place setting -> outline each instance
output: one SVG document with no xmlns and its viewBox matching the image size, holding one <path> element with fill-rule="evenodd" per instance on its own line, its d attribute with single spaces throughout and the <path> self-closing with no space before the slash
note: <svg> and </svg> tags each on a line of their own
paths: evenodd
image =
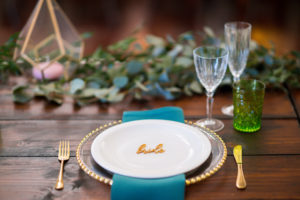
<svg viewBox="0 0 300 200">
<path fill-rule="evenodd" d="M 219 170 L 225 162 L 227 155 L 227 150 L 224 142 L 216 133 L 204 127 L 199 126 L 191 121 L 184 121 L 183 112 L 179 107 L 165 107 L 159 109 L 144 111 L 131 111 L 123 113 L 123 121 L 116 121 L 103 125 L 92 131 L 83 138 L 78 147 L 76 153 L 77 160 L 82 170 L 88 175 L 102 183 L 114 186 L 114 180 L 115 174 L 132 178 L 149 181 L 149 183 L 165 179 L 177 179 L 179 175 L 183 177 L 183 184 L 187 186 L 201 181 L 208 178 Z M 166 117 L 174 118 L 174 116 L 180 117 L 176 121 L 170 120 L 166 120 Z"/>
</svg>

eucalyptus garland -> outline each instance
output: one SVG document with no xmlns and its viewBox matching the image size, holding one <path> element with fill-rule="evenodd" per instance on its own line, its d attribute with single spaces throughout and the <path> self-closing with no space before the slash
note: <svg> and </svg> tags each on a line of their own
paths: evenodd
<svg viewBox="0 0 300 200">
<path fill-rule="evenodd" d="M 70 80 L 61 79 L 56 81 L 46 81 L 29 83 L 26 85 L 16 86 L 13 90 L 14 102 L 26 103 L 36 96 L 42 96 L 51 101 L 62 104 L 65 96 L 69 96 L 73 97 L 78 105 L 84 105 L 95 102 L 109 103 L 120 102 L 126 97 L 131 97 L 138 100 L 159 96 L 169 100 L 173 100 L 185 95 L 190 96 L 203 93 L 204 90 L 197 80 L 193 62 L 192 51 L 197 46 L 195 37 L 202 37 L 201 45 L 216 45 L 225 46 L 222 38 L 218 38 L 210 28 L 205 27 L 203 32 L 197 33 L 188 32 L 180 35 L 175 39 L 169 35 L 165 38 L 158 37 L 153 35 L 148 35 L 145 39 L 147 43 L 146 47 L 139 44 L 135 37 L 129 37 L 109 46 L 105 49 L 100 47 L 92 54 L 82 59 L 80 63 L 77 63 L 77 67 Z M 245 78 L 252 78 L 261 80 L 266 83 L 268 87 L 275 87 L 284 89 L 285 84 L 293 88 L 300 88 L 300 52 L 293 51 L 286 55 L 276 57 L 275 48 L 267 48 L 252 41 L 247 66 L 243 76 Z M 12 52 L 15 47 L 16 34 L 9 41 L 0 48 L 0 63 L 1 81 L 5 81 L 10 75 L 20 75 L 22 71 L 22 66 L 18 66 L 12 59 Z M 231 76 L 229 71 L 228 71 L 221 85 L 231 85 Z"/>
</svg>

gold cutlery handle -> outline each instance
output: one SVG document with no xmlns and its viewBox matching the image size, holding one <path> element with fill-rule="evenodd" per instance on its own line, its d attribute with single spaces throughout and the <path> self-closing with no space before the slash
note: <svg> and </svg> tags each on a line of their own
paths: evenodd
<svg viewBox="0 0 300 200">
<path fill-rule="evenodd" d="M 242 164 L 237 164 L 238 170 L 236 183 L 236 187 L 239 189 L 245 189 L 246 187 L 246 182 L 243 171 Z"/>
<path fill-rule="evenodd" d="M 64 160 L 61 161 L 60 170 L 56 184 L 55 189 L 59 190 L 64 188 L 63 177 Z"/>
</svg>

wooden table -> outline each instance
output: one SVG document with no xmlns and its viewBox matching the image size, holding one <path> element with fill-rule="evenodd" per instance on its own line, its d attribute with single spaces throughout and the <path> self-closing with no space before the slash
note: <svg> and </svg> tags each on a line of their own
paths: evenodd
<svg viewBox="0 0 300 200">
<path fill-rule="evenodd" d="M 75 157 L 75 150 L 79 142 L 87 133 L 100 125 L 112 120 L 120 119 L 123 110 L 134 110 L 149 109 L 164 106 L 178 106 L 184 109 L 186 119 L 195 120 L 205 116 L 205 96 L 186 97 L 175 101 L 155 100 L 147 102 L 137 102 L 108 105 L 92 105 L 81 108 L 74 105 L 70 98 L 63 106 L 56 106 L 41 99 L 34 100 L 28 104 L 23 105 L 13 104 L 10 87 L 2 86 L 0 90 L 0 199 L 80 199 L 110 199 L 110 187 L 94 180 L 80 170 Z M 228 158 L 221 170 L 205 181 L 186 187 L 186 199 L 294 199 L 300 199 L 300 129 L 299 125 L 300 99 L 300 90 L 288 94 L 278 91 L 267 91 L 264 106 L 262 128 L 259 132 L 250 134 L 240 133 L 234 130 L 232 126 L 232 119 L 221 114 L 220 110 L 221 106 L 231 103 L 231 94 L 220 91 L 215 95 L 214 116 L 223 120 L 225 127 L 219 134 L 224 140 L 228 148 Z M 57 154 L 58 143 L 60 139 L 71 140 L 71 158 L 65 166 L 64 177 L 65 189 L 57 192 L 54 188 L 59 169 Z M 242 144 L 244 153 L 244 170 L 248 185 L 246 190 L 236 190 L 235 183 L 237 170 L 232 153 L 232 147 L 237 144 Z"/>
</svg>

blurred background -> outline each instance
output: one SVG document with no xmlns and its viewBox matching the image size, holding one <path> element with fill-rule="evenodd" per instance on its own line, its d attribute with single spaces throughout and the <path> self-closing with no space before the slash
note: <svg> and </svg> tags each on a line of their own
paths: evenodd
<svg viewBox="0 0 300 200">
<path fill-rule="evenodd" d="M 99 45 L 106 46 L 123 38 L 130 35 L 133 31 L 139 28 L 138 38 L 141 38 L 149 33 L 160 36 L 164 36 L 169 34 L 175 37 L 184 32 L 202 30 L 204 26 L 210 26 L 219 36 L 223 36 L 223 31 L 224 23 L 230 21 L 246 21 L 251 23 L 253 27 L 252 36 L 257 42 L 266 46 L 270 47 L 270 42 L 274 43 L 277 50 L 277 54 L 283 54 L 293 50 L 300 50 L 300 0 L 56 0 L 60 5 L 77 29 L 79 33 L 88 32 L 94 32 L 93 37 L 88 39 L 86 43 L 85 55 L 93 52 Z M 0 44 L 2 44 L 8 39 L 10 35 L 21 30 L 33 10 L 37 0 L 0 0 Z"/>
</svg>

